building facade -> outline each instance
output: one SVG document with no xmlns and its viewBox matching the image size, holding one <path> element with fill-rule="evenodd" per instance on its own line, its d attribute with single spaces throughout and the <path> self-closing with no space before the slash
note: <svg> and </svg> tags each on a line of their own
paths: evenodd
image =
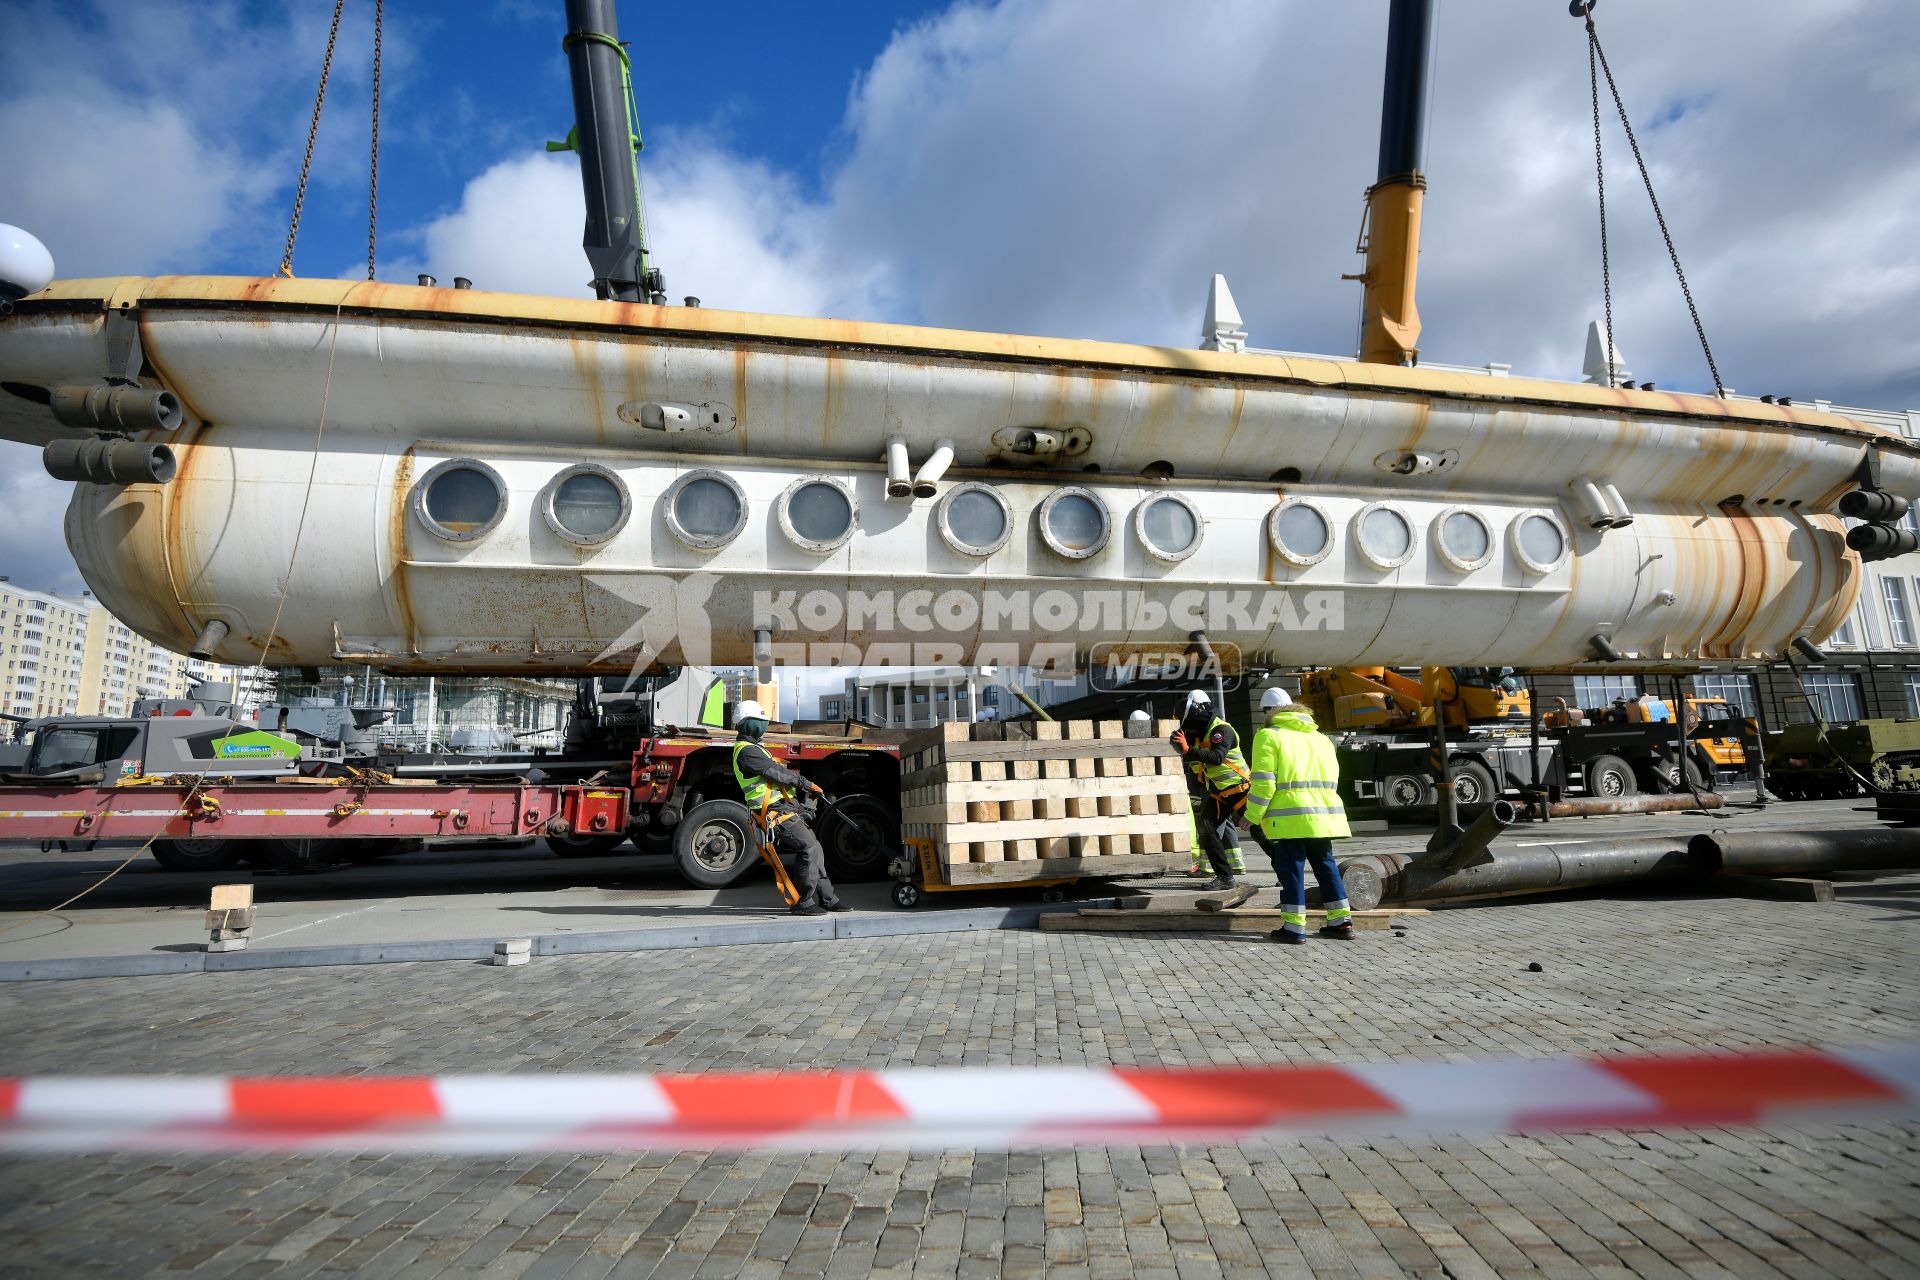
<svg viewBox="0 0 1920 1280">
<path fill-rule="evenodd" d="M 135 701 L 143 697 L 184 697 L 197 681 L 232 682 L 245 695 L 249 683 L 241 669 L 195 660 L 160 647 L 133 632 L 87 592 L 76 598 L 26 590 L 0 578 L 0 711 L 29 718 L 60 715 L 128 715 Z"/>
</svg>

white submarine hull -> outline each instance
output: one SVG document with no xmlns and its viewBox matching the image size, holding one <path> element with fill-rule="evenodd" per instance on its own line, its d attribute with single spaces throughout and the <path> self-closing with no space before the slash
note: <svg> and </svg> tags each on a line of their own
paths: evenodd
<svg viewBox="0 0 1920 1280">
<path fill-rule="evenodd" d="M 64 532 L 88 584 L 113 612 L 154 642 L 185 651 L 222 623 L 211 657 L 279 665 L 361 662 L 393 673 L 622 671 L 641 663 L 723 665 L 754 661 L 757 628 L 793 663 L 1085 660 L 1096 645 L 1165 650 L 1201 630 L 1231 664 L 1423 664 L 1646 669 L 1777 656 L 1794 638 L 1824 639 L 1852 609 L 1861 573 L 1833 504 L 1858 483 L 1870 453 L 1886 491 L 1920 495 L 1920 453 L 1904 438 L 1825 412 L 1704 397 L 1323 361 L 341 281 L 174 277 L 56 282 L 0 324 L 0 436 L 40 443 L 73 434 L 42 403 L 53 388 L 96 384 L 120 367 L 179 398 L 183 424 L 142 438 L 170 446 L 178 471 L 166 484 L 76 485 Z M 901 439 L 911 472 L 949 441 L 952 460 L 919 498 L 889 496 L 888 441 Z"/>
</svg>

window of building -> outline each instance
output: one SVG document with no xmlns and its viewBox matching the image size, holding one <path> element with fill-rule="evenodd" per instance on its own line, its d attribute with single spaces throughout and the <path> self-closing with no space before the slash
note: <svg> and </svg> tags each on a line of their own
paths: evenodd
<svg viewBox="0 0 1920 1280">
<path fill-rule="evenodd" d="M 1909 610 L 1904 578 L 1888 576 L 1881 580 L 1884 600 L 1888 619 L 1891 643 L 1900 647 L 1911 647 L 1914 642 L 1913 629 Z"/>
<path fill-rule="evenodd" d="M 1632 676 L 1575 676 L 1574 680 L 1576 704 L 1583 709 L 1605 708 L 1610 705 L 1617 696 L 1632 700 L 1640 696 L 1641 691 L 1639 678 Z"/>
<path fill-rule="evenodd" d="M 1858 677 L 1850 673 L 1808 673 L 1803 678 L 1803 686 L 1821 717 L 1830 723 L 1849 722 L 1863 718 L 1863 705 Z"/>
<path fill-rule="evenodd" d="M 1756 714 L 1757 700 L 1752 676 L 1743 674 L 1703 674 L 1692 678 L 1694 696 L 1706 698 L 1721 698 L 1733 706 L 1741 717 L 1750 717 Z"/>
<path fill-rule="evenodd" d="M 1907 673 L 1904 677 L 1904 682 L 1907 704 L 1908 716 L 1920 716 L 1920 673 Z"/>
<path fill-rule="evenodd" d="M 1853 615 L 1849 615 L 1826 641 L 1827 646 L 1837 648 L 1853 648 L 1858 646 L 1857 632 L 1854 624 Z"/>
</svg>

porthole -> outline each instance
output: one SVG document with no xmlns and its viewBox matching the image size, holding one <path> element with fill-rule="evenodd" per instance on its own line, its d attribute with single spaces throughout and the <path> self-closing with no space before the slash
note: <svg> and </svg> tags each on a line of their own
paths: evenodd
<svg viewBox="0 0 1920 1280">
<path fill-rule="evenodd" d="M 1304 499 L 1290 498 L 1282 501 L 1272 510 L 1267 520 L 1267 535 L 1273 551 L 1284 560 L 1298 567 L 1307 567 L 1325 560 L 1333 548 L 1332 525 L 1325 513 L 1316 505 Z"/>
<path fill-rule="evenodd" d="M 701 468 L 686 473 L 670 485 L 663 496 L 664 515 L 670 529 L 678 539 L 690 547 L 703 550 L 717 549 L 732 541 L 746 527 L 747 507 L 744 492 L 737 482 L 723 472 Z"/>
<path fill-rule="evenodd" d="M 1354 522 L 1354 542 L 1363 560 L 1380 569 L 1392 569 L 1405 564 L 1412 558 L 1415 547 L 1413 528 L 1405 513 L 1393 503 L 1379 502 L 1363 508 Z"/>
<path fill-rule="evenodd" d="M 783 533 L 799 547 L 818 554 L 831 552 L 846 543 L 857 527 L 857 510 L 851 493 L 839 482 L 824 477 L 798 480 L 784 492 L 776 504 L 776 518 Z"/>
<path fill-rule="evenodd" d="M 1204 530 L 1203 520 L 1197 506 L 1182 496 L 1162 493 L 1152 497 L 1134 508 L 1132 520 L 1135 535 L 1148 552 L 1163 561 L 1178 562 L 1192 555 L 1200 547 Z"/>
<path fill-rule="evenodd" d="M 1531 511 L 1523 514 L 1510 526 L 1510 544 L 1514 555 L 1524 569 L 1536 575 L 1549 573 L 1562 566 L 1570 551 L 1570 542 L 1565 527 L 1555 516 L 1543 511 Z"/>
<path fill-rule="evenodd" d="M 559 473 L 543 490 L 539 498 L 541 512 L 550 529 L 562 539 L 577 545 L 588 546 L 603 544 L 619 533 L 631 516 L 631 497 L 615 472 L 596 464 L 580 464 Z"/>
<path fill-rule="evenodd" d="M 1493 553 L 1493 537 L 1489 524 L 1477 513 L 1464 507 L 1452 507 L 1441 512 L 1432 523 L 1430 530 L 1434 545 L 1443 561 L 1457 571 L 1465 572 L 1479 569 L 1490 563 Z"/>
<path fill-rule="evenodd" d="M 507 509 L 507 490 L 499 474 L 486 464 L 473 459 L 450 459 L 433 466 L 413 488 L 414 512 L 426 528 L 440 538 L 459 543 L 478 540 L 499 524 Z"/>
<path fill-rule="evenodd" d="M 1098 553 L 1107 543 L 1110 533 L 1110 518 L 1105 504 L 1092 491 L 1078 487 L 1067 487 L 1055 491 L 1040 504 L 1036 514 L 1040 536 L 1050 550 L 1067 559 L 1086 559 Z"/>
<path fill-rule="evenodd" d="M 991 555 L 1006 545 L 1012 530 L 1011 506 L 998 491 L 984 484 L 965 482 L 949 488 L 934 508 L 934 518 L 938 532 L 948 546 L 963 554 L 980 557 Z"/>
</svg>

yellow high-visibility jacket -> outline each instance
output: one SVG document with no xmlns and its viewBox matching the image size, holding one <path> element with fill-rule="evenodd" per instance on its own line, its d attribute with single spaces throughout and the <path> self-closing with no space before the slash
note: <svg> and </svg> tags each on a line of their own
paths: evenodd
<svg viewBox="0 0 1920 1280">
<path fill-rule="evenodd" d="M 1335 749 L 1331 740 L 1319 732 L 1310 714 L 1297 706 L 1272 712 L 1268 724 L 1256 733 L 1252 747 L 1251 788 L 1246 810 L 1247 820 L 1270 839 L 1309 837 L 1344 837 L 1351 834 L 1339 795 L 1339 776 Z"/>
</svg>

